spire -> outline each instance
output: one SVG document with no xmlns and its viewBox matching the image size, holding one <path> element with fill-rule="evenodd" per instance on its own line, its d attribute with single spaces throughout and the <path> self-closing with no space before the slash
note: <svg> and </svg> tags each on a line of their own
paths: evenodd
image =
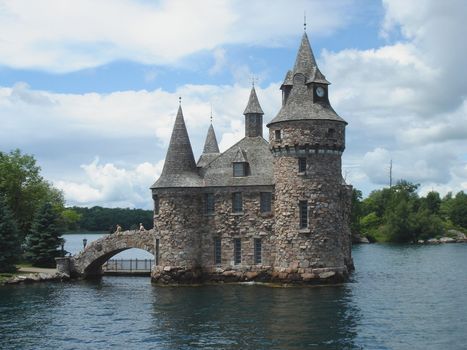
<svg viewBox="0 0 467 350">
<path fill-rule="evenodd" d="M 210 127 L 209 127 L 204 146 L 203 153 L 203 154 L 210 153 L 219 153 L 219 150 L 217 141 L 214 129 L 212 123 L 211 123 Z"/>
<path fill-rule="evenodd" d="M 188 187 L 193 186 L 197 186 L 200 179 L 198 175 L 191 145 L 185 123 L 181 105 L 179 105 L 178 111 L 176 117 L 162 173 L 160 177 L 153 186 L 153 188 L 159 187 L 177 187 L 184 186 Z"/>
<path fill-rule="evenodd" d="M 346 123 L 333 109 L 329 102 L 327 94 L 327 87 L 330 83 L 326 80 L 324 75 L 319 70 L 308 39 L 306 31 L 302 37 L 299 49 L 297 55 L 293 71 L 287 72 L 284 82 L 281 87 L 283 91 L 283 100 L 282 107 L 279 112 L 273 120 L 266 125 L 269 127 L 275 123 L 286 121 L 299 120 L 332 120 Z M 324 95 L 317 96 L 316 88 L 324 89 Z"/>
<path fill-rule="evenodd" d="M 250 114 L 264 114 L 264 113 L 261 107 L 255 90 L 254 86 L 253 84 L 250 94 L 248 103 L 243 114 L 245 115 Z"/>
<path fill-rule="evenodd" d="M 294 74 L 300 73 L 304 74 L 308 78 L 313 76 L 314 71 L 317 67 L 316 61 L 310 45 L 310 43 L 306 32 L 304 32 L 296 59 L 293 71 L 294 71 Z"/>
<path fill-rule="evenodd" d="M 212 123 L 212 108 L 211 110 L 211 122 L 206 138 L 203 151 L 197 163 L 197 167 L 203 167 L 209 164 L 213 160 L 218 157 L 220 153 L 214 129 Z"/>
</svg>

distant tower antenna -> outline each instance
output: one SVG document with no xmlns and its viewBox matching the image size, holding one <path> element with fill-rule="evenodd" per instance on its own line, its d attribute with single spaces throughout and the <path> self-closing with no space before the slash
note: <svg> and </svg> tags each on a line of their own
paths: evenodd
<svg viewBox="0 0 467 350">
<path fill-rule="evenodd" d="M 179 105 L 181 105 L 181 103 L 182 97 L 180 95 L 179 100 Z"/>
<path fill-rule="evenodd" d="M 389 171 L 389 187 L 392 188 L 392 169 L 393 163 L 391 158 L 390 162 Z"/>
</svg>

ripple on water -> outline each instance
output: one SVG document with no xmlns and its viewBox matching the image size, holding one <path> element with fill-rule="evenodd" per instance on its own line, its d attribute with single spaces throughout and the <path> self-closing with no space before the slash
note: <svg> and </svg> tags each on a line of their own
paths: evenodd
<svg viewBox="0 0 467 350">
<path fill-rule="evenodd" d="M 99 281 L 84 281 L 69 283 L 50 283 L 0 288 L 0 349 L 230 349 L 301 349 L 306 348 L 329 349 L 461 349 L 467 342 L 467 295 L 464 291 L 467 287 L 467 244 L 428 247 L 371 245 L 354 247 L 355 271 L 350 284 L 320 288 L 271 288 L 259 285 L 228 285 L 168 288 L 153 287 L 148 278 L 106 277 Z"/>
</svg>

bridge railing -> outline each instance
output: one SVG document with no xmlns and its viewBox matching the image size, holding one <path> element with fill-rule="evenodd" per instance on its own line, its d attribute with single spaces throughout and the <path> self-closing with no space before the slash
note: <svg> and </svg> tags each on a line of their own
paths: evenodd
<svg viewBox="0 0 467 350">
<path fill-rule="evenodd" d="M 105 272 L 119 273 L 118 272 L 124 273 L 133 272 L 151 272 L 151 269 L 154 264 L 154 259 L 110 259 L 102 267 L 102 271 Z"/>
</svg>

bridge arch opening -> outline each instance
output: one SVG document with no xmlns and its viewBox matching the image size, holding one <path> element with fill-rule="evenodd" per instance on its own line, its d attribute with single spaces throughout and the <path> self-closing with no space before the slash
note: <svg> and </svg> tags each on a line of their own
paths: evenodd
<svg viewBox="0 0 467 350">
<path fill-rule="evenodd" d="M 103 274 L 102 267 L 105 264 L 111 259 L 116 257 L 120 262 L 120 268 L 123 260 L 129 260 L 133 259 L 135 262 L 134 266 L 131 261 L 127 263 L 131 272 L 135 269 L 140 269 L 145 268 L 149 274 L 153 264 L 157 257 L 155 253 L 158 251 L 158 239 L 155 238 L 152 231 L 126 231 L 115 234 L 107 235 L 96 240 L 87 245 L 80 253 L 73 257 L 73 273 L 85 277 L 100 276 Z M 150 268 L 147 261 L 145 264 L 136 262 L 136 258 L 140 261 L 147 260 L 152 260 Z M 124 259 L 125 257 L 130 259 Z"/>
<path fill-rule="evenodd" d="M 150 251 L 143 249 L 129 247 L 131 248 L 123 248 L 108 252 L 102 255 L 93 261 L 85 268 L 84 273 L 86 277 L 97 276 L 101 276 L 106 274 L 113 275 L 119 275 L 123 274 L 128 275 L 150 275 L 151 270 L 155 262 L 155 256 Z"/>
</svg>

